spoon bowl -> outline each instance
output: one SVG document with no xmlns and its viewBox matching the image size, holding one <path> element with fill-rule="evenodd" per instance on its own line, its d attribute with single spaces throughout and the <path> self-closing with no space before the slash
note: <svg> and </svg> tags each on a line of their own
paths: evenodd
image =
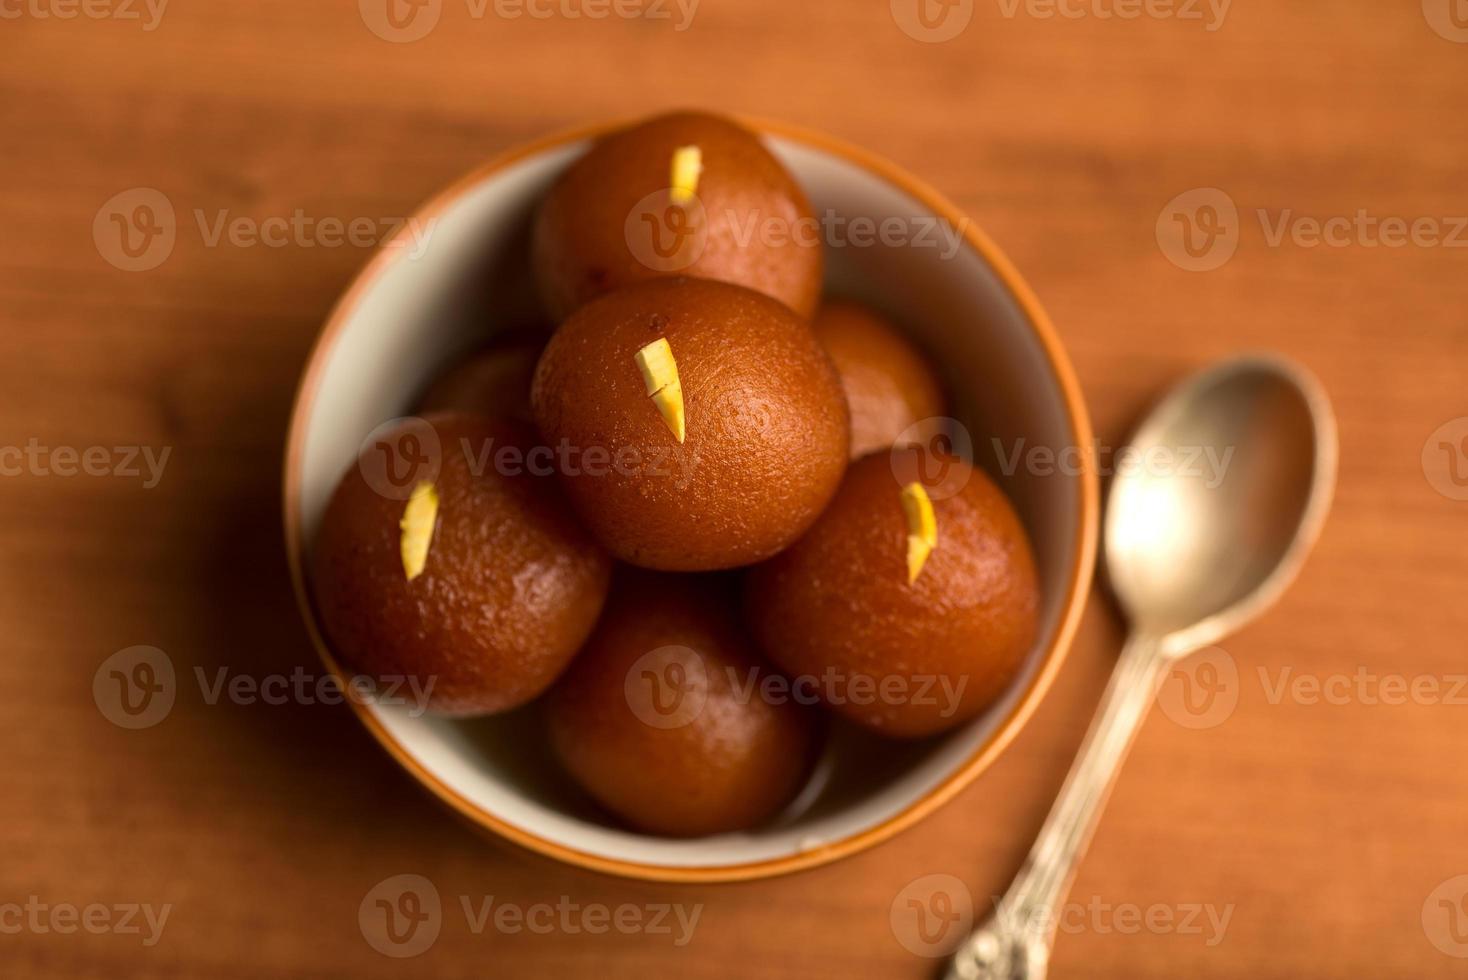
<svg viewBox="0 0 1468 980">
<path fill-rule="evenodd" d="M 1336 434 L 1328 400 L 1314 378 L 1285 359 L 1252 354 L 1230 360 L 1187 379 L 1162 402 L 1135 435 L 1127 461 L 1118 464 L 1105 521 L 1105 550 L 1109 583 L 1136 630 L 1165 638 L 1164 647 L 1174 654 L 1215 643 L 1271 604 L 1293 579 L 1320 530 L 1329 507 L 1336 466 Z"/>
<path fill-rule="evenodd" d="M 1333 493 L 1337 454 L 1334 418 L 1323 390 L 1308 373 L 1282 358 L 1251 354 L 1228 361 L 1185 380 L 1143 423 L 1118 466 L 1107 510 L 1105 537 L 1108 576 L 1133 627 L 1077 758 L 1021 870 L 987 922 L 963 942 L 950 966 L 948 980 L 1043 980 L 1061 906 L 1119 771 L 1170 663 L 1233 632 L 1271 605 L 1293 580 L 1322 527 Z"/>
</svg>

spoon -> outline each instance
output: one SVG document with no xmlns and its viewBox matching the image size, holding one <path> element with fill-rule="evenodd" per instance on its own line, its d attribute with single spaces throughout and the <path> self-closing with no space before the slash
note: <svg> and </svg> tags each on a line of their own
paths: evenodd
<svg viewBox="0 0 1468 980">
<path fill-rule="evenodd" d="M 1335 479 L 1337 446 L 1334 418 L 1325 392 L 1305 370 L 1277 356 L 1254 355 L 1235 358 L 1189 378 L 1160 403 L 1134 435 L 1130 465 L 1118 464 L 1107 509 L 1104 535 L 1108 578 L 1132 628 L 1078 756 L 1020 872 L 987 921 L 958 946 L 947 980 L 1043 980 L 1062 905 L 1121 765 L 1168 671 L 1182 658 L 1231 634 L 1270 607 L 1295 578 L 1327 515 Z"/>
</svg>

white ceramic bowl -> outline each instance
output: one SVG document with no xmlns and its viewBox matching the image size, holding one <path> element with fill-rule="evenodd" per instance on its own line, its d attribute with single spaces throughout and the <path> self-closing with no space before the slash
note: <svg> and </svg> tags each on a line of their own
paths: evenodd
<svg viewBox="0 0 1468 980">
<path fill-rule="evenodd" d="M 468 722 L 417 716 L 405 708 L 353 705 L 371 732 L 420 782 L 475 824 L 539 852 L 588 868 L 648 879 L 709 881 L 754 878 L 824 863 L 872 845 L 928 814 L 981 772 L 1023 725 L 1063 660 L 1087 594 L 1094 560 L 1098 505 L 1095 473 L 1089 464 L 1066 473 L 1021 467 L 1005 475 L 993 447 L 1090 447 L 1090 427 L 1073 374 L 1048 319 L 1009 262 L 966 218 L 929 188 L 885 162 L 827 137 L 747 119 L 803 184 L 818 215 L 897 221 L 911 239 L 924 227 L 961 231 L 951 248 L 845 238 L 828 250 L 828 287 L 891 312 L 936 358 L 975 446 L 977 461 L 1001 481 L 1035 542 L 1042 591 L 1040 638 L 1007 696 L 986 714 L 945 737 L 915 743 L 887 742 L 841 729 L 807 791 L 781 821 L 761 830 L 694 840 L 661 839 L 609 826 L 582 802 L 545 752 L 532 711 Z M 385 247 L 363 271 L 331 314 L 303 376 L 289 433 L 284 484 L 285 531 L 295 589 L 315 644 L 329 668 L 339 672 L 315 620 L 303 560 L 331 493 L 372 428 L 405 413 L 434 374 L 493 334 L 537 318 L 527 264 L 529 217 L 549 183 L 604 127 L 552 138 L 503 155 L 432 200 L 416 215 L 398 247 Z M 430 232 L 421 249 L 411 239 L 412 228 Z"/>
</svg>

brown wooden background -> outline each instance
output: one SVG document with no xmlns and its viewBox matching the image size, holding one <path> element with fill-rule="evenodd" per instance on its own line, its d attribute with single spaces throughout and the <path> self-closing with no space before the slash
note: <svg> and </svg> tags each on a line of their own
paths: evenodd
<svg viewBox="0 0 1468 980">
<path fill-rule="evenodd" d="M 191 677 L 194 666 L 262 675 L 315 665 L 289 593 L 279 534 L 279 459 L 293 387 L 324 312 L 368 254 L 362 248 L 206 246 L 192 215 L 396 217 L 495 151 L 570 124 L 688 104 L 783 118 L 868 146 L 934 183 L 974 216 L 1013 258 L 1048 307 L 1075 361 L 1101 438 L 1115 445 L 1151 398 L 1183 371 L 1242 348 L 1278 348 L 1318 371 L 1339 408 L 1343 460 L 1336 509 L 1315 557 L 1281 608 L 1226 646 L 1239 672 L 1237 709 L 1219 725 L 1193 730 L 1155 713 L 1130 762 L 1072 897 L 1080 903 L 1235 906 L 1224 938 L 1088 927 L 1059 938 L 1055 977 L 1325 977 L 1462 975 L 1447 918 L 1422 917 L 1433 889 L 1468 870 L 1468 705 L 1441 703 L 1465 659 L 1468 505 L 1437 492 L 1421 457 L 1438 426 L 1468 414 L 1468 252 L 1449 247 L 1271 246 L 1253 213 L 1446 219 L 1468 214 L 1463 178 L 1468 142 L 1468 48 L 1437 33 L 1417 0 L 1234 1 L 1219 29 L 1179 17 L 1102 18 L 1116 0 L 1070 0 L 1082 18 L 1042 17 L 1044 5 L 975 0 L 969 26 L 948 43 L 922 43 L 899 30 L 886 0 L 703 0 L 686 32 L 666 20 L 473 17 L 465 0 L 444 0 L 437 28 L 414 44 L 375 37 L 353 0 L 171 0 L 153 31 L 143 18 L 60 16 L 69 0 L 5 0 L 0 25 L 0 444 L 173 447 L 163 480 L 27 474 L 0 480 L 0 686 L 6 697 L 0 821 L 0 902 L 173 904 L 156 947 L 130 935 L 0 934 L 0 972 L 7 976 L 924 977 L 932 967 L 895 940 L 888 911 L 901 888 L 926 873 L 957 874 L 981 901 L 1007 883 L 1058 786 L 1115 654 L 1121 625 L 1099 592 L 1062 678 L 1030 726 L 991 772 L 918 830 L 836 867 L 753 885 L 674 889 L 599 878 L 494 847 L 443 812 L 379 751 L 343 708 L 206 705 Z M 472 934 L 456 911 L 459 894 L 515 902 L 703 902 L 702 922 L 685 949 L 660 936 Z M 452 906 L 434 948 L 416 960 L 384 959 L 362 939 L 356 907 L 375 882 L 404 871 L 428 875 Z M 136 643 L 165 649 L 186 681 L 171 716 L 151 729 L 127 733 L 104 720 L 90 696 L 94 670 L 113 652 Z M 1162 254 L 1153 229 L 1166 201 L 1199 186 L 1224 189 L 1243 214 L 1237 255 L 1216 272 L 1186 273 Z M 125 273 L 105 261 L 92 236 L 93 217 L 111 196 L 135 186 L 161 190 L 179 211 L 178 245 L 158 269 Z M 1343 705 L 1269 696 L 1280 667 L 1302 676 L 1433 676 L 1445 682 L 1437 703 L 1380 704 L 1353 686 Z"/>
</svg>

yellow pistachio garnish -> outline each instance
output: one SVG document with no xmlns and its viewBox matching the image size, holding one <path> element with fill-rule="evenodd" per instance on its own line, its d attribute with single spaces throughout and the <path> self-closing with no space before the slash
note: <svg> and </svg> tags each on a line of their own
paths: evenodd
<svg viewBox="0 0 1468 980">
<path fill-rule="evenodd" d="M 439 496 L 432 482 L 423 481 L 417 484 L 412 491 L 405 507 L 401 521 L 400 555 L 407 579 L 411 581 L 420 575 L 425 567 L 436 524 L 439 505 Z"/>
<path fill-rule="evenodd" d="M 684 401 L 676 362 L 667 338 L 660 338 L 639 350 L 635 356 L 635 361 L 642 375 L 647 393 L 657 407 L 667 426 L 680 444 L 684 442 L 686 431 Z"/>
<path fill-rule="evenodd" d="M 671 200 L 679 205 L 688 203 L 696 194 L 703 167 L 701 151 L 698 146 L 683 146 L 674 151 L 671 163 Z"/>
<path fill-rule="evenodd" d="M 928 557 L 937 544 L 936 518 L 931 501 L 923 485 L 915 481 L 902 488 L 901 500 L 909 531 L 907 542 L 907 559 L 909 584 L 914 583 Z"/>
</svg>

